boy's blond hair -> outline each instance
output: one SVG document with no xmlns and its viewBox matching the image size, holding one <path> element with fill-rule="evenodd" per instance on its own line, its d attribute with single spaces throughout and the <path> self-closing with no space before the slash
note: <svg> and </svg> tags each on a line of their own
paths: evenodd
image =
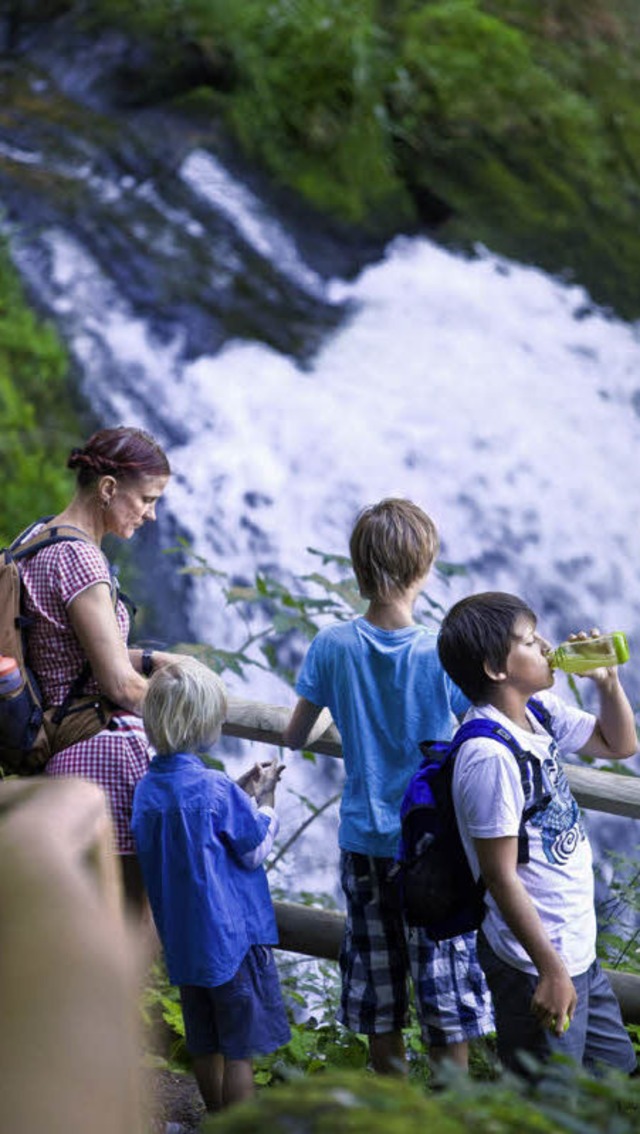
<svg viewBox="0 0 640 1134">
<path fill-rule="evenodd" d="M 215 673 L 194 658 L 182 657 L 159 668 L 150 679 L 142 711 L 144 726 L 151 744 L 161 756 L 180 752 L 204 752 L 218 740 L 227 711 L 227 693 L 224 683 Z"/>
<path fill-rule="evenodd" d="M 405 591 L 417 580 L 427 575 L 439 551 L 439 537 L 435 524 L 421 508 L 410 500 L 398 498 L 386 498 L 376 504 L 367 507 L 359 513 L 350 538 L 350 555 L 361 595 L 368 600 L 387 600 Z"/>
</svg>

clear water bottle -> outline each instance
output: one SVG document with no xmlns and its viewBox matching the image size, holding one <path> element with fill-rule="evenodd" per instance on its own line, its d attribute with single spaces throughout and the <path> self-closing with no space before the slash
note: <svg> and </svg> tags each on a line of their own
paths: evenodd
<svg viewBox="0 0 640 1134">
<path fill-rule="evenodd" d="M 572 674 L 583 674 L 597 668 L 617 666 L 629 660 L 629 649 L 626 635 L 622 632 L 613 632 L 605 635 L 563 642 L 546 656 L 550 666 Z"/>
<path fill-rule="evenodd" d="M 13 693 L 21 687 L 22 679 L 19 667 L 15 658 L 8 656 L 0 655 L 0 696 L 7 696 Z"/>
</svg>

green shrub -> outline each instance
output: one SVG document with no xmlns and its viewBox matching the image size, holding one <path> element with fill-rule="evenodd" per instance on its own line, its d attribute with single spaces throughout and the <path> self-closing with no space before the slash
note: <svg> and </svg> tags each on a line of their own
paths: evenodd
<svg viewBox="0 0 640 1134">
<path fill-rule="evenodd" d="M 636 1134 L 639 1098 L 637 1085 L 619 1077 L 595 1081 L 560 1065 L 548 1074 L 541 1088 L 528 1090 L 511 1080 L 486 1085 L 456 1075 L 444 1090 L 432 1096 L 410 1082 L 374 1076 L 364 1072 L 342 1072 L 295 1078 L 260 1094 L 257 1099 L 205 1120 L 202 1134 L 251 1134 L 264 1129 L 277 1134 L 426 1134 L 528 1134 Z"/>
<path fill-rule="evenodd" d="M 72 479 L 65 469 L 66 459 L 70 447 L 77 442 L 78 426 L 68 382 L 68 359 L 52 325 L 40 320 L 27 305 L 16 274 L 4 248 L 0 246 L 0 476 L 4 488 L 0 524 L 0 547 L 10 540 L 22 527 L 40 515 L 61 509 L 71 491 Z"/>
</svg>

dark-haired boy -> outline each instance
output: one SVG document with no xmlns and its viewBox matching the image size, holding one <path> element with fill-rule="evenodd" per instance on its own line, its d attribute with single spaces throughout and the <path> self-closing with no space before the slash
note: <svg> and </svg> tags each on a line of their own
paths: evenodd
<svg viewBox="0 0 640 1134">
<path fill-rule="evenodd" d="M 340 814 L 341 879 L 347 906 L 346 930 L 341 951 L 342 996 L 339 1019 L 349 1030 L 368 1035 L 372 1067 L 381 1074 L 406 1070 L 402 1029 L 407 1021 L 409 973 L 412 978 L 423 1034 L 435 1059 L 445 1057 L 466 1068 L 469 1040 L 493 1031 L 493 1018 L 489 994 L 476 954 L 474 933 L 437 945 L 421 930 L 409 931 L 400 914 L 388 876 L 400 837 L 400 804 L 409 780 L 421 761 L 419 743 L 424 739 L 450 736 L 457 716 L 466 710 L 468 702 L 448 679 L 437 657 L 435 634 L 413 622 L 413 607 L 439 549 L 438 533 L 431 519 L 412 501 L 390 497 L 360 512 L 349 541 L 352 562 L 362 596 L 370 602 L 364 616 L 322 629 L 309 648 L 295 687 L 300 696 L 284 738 L 290 748 L 306 744 L 324 706 L 328 707 L 341 735 L 346 776 Z"/>
<path fill-rule="evenodd" d="M 484 737 L 467 740 L 457 751 L 452 791 L 462 838 L 472 871 L 486 883 L 486 915 L 478 937 L 478 953 L 494 1000 L 499 1055 L 506 1067 L 527 1072 L 519 1053 L 527 1053 L 542 1062 L 554 1051 L 568 1056 L 592 1070 L 604 1066 L 631 1073 L 637 1065 L 634 1050 L 623 1025 L 617 1000 L 596 958 L 596 927 L 591 849 L 559 757 L 567 752 L 609 760 L 628 758 L 636 752 L 637 742 L 633 712 L 615 669 L 596 669 L 587 675 L 597 687 L 600 705 L 597 717 L 548 693 L 555 679 L 546 657 L 550 647 L 536 631 L 536 616 L 521 599 L 498 591 L 461 599 L 447 614 L 439 632 L 438 649 L 444 668 L 474 704 L 465 719 L 487 718 L 504 726 L 530 756 L 524 774 L 510 752 L 497 740 Z M 548 712 L 548 728 L 544 728 L 526 705 L 533 695 Z M 534 804 L 540 807 L 525 821 L 526 851 L 519 836 L 524 807 Z"/>
</svg>

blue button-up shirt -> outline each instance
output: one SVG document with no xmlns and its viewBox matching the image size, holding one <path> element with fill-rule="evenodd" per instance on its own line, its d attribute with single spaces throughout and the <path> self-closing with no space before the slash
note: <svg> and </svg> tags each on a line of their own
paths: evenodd
<svg viewBox="0 0 640 1134">
<path fill-rule="evenodd" d="M 132 828 L 153 915 L 165 952 L 169 977 L 175 985 L 190 984 L 211 987 L 227 982 L 233 976 L 252 944 L 277 944 L 277 928 L 266 875 L 262 863 L 270 849 L 277 830 L 277 819 L 271 808 L 257 809 L 254 801 L 225 774 L 205 767 L 197 755 L 183 754 L 156 757 L 134 792 Z"/>
</svg>

